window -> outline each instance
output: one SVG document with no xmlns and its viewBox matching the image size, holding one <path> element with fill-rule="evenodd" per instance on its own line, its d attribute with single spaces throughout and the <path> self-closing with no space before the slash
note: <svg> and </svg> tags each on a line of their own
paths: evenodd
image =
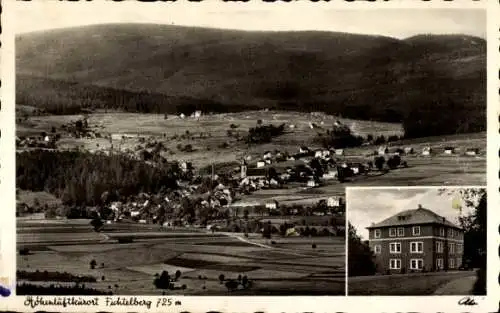
<svg viewBox="0 0 500 313">
<path fill-rule="evenodd" d="M 436 253 L 443 253 L 444 249 L 444 246 L 442 241 L 436 241 Z"/>
<path fill-rule="evenodd" d="M 394 228 L 390 228 L 389 231 L 389 236 L 391 237 L 395 237 L 396 235 L 396 229 Z"/>
<path fill-rule="evenodd" d="M 455 260 L 452 258 L 450 258 L 449 261 L 449 268 L 455 268 L 455 263 L 454 265 L 455 261 L 454 263 Z"/>
<path fill-rule="evenodd" d="M 455 244 L 453 243 L 449 243 L 449 254 L 454 254 L 455 252 Z"/>
<path fill-rule="evenodd" d="M 453 229 L 449 228 L 451 229 L 448 229 L 448 237 L 453 237 Z"/>
<path fill-rule="evenodd" d="M 374 232 L 374 237 L 376 238 L 380 238 L 381 236 L 381 230 L 379 229 L 375 229 Z"/>
<path fill-rule="evenodd" d="M 423 242 L 411 242 L 410 245 L 410 249 L 411 253 L 423 253 Z"/>
<path fill-rule="evenodd" d="M 457 253 L 463 253 L 463 245 L 461 244 L 456 244 L 456 247 Z"/>
<path fill-rule="evenodd" d="M 390 253 L 401 253 L 401 243 L 390 243 Z"/>
<path fill-rule="evenodd" d="M 375 244 L 374 249 L 375 254 L 381 254 L 381 247 L 380 245 L 376 245 Z"/>
<path fill-rule="evenodd" d="M 404 228 L 401 227 L 397 229 L 397 236 L 399 237 L 403 237 L 404 235 Z"/>
<path fill-rule="evenodd" d="M 413 229 L 413 235 L 415 236 L 419 236 L 420 234 L 420 226 L 414 226 Z"/>
<path fill-rule="evenodd" d="M 401 259 L 390 259 L 390 269 L 401 269 Z"/>
<path fill-rule="evenodd" d="M 442 226 L 440 229 L 440 236 L 443 237 L 445 236 L 445 230 Z"/>
<path fill-rule="evenodd" d="M 411 259 L 410 262 L 410 269 L 415 270 L 419 270 L 423 269 L 423 259 Z"/>
<path fill-rule="evenodd" d="M 462 259 L 461 258 L 457 258 L 456 263 L 456 267 L 459 268 L 460 268 L 460 267 L 462 264 Z"/>
<path fill-rule="evenodd" d="M 444 267 L 444 263 L 442 258 L 438 258 L 437 260 L 436 258 L 436 268 L 439 269 L 443 269 Z"/>
</svg>

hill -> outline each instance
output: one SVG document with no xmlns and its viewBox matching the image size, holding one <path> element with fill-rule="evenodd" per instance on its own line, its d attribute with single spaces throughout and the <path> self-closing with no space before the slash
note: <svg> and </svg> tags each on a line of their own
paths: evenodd
<svg viewBox="0 0 500 313">
<path fill-rule="evenodd" d="M 116 108 L 130 111 L 149 112 L 188 113 L 196 109 L 225 112 L 264 108 L 287 110 L 321 111 L 352 118 L 393 122 L 403 122 L 417 110 L 430 111 L 424 118 L 444 113 L 454 122 L 450 133 L 485 130 L 486 60 L 486 41 L 480 38 L 460 35 L 421 35 L 402 40 L 387 37 L 327 32 L 300 31 L 296 32 L 253 32 L 148 24 L 110 24 L 22 34 L 16 38 L 17 82 L 17 98 L 19 104 L 41 107 L 52 113 L 73 113 L 81 108 Z"/>
</svg>

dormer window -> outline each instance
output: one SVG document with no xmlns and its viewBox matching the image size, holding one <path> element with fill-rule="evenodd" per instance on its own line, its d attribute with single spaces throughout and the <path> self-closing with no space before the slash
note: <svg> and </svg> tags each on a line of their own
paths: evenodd
<svg viewBox="0 0 500 313">
<path fill-rule="evenodd" d="M 421 232 L 420 231 L 420 226 L 413 226 L 412 230 L 413 236 L 419 236 Z"/>
</svg>

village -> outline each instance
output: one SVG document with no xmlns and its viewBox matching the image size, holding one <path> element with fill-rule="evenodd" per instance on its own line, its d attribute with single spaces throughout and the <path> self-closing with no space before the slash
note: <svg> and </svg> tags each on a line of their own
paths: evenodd
<svg viewBox="0 0 500 313">
<path fill-rule="evenodd" d="M 425 146 L 418 152 L 414 147 L 397 145 L 399 138 L 395 136 L 388 137 L 389 142 L 385 145 L 383 136 L 376 137 L 369 135 L 359 144 L 366 147 L 379 145 L 376 149 L 363 155 L 347 154 L 345 148 L 328 147 L 312 149 L 305 145 L 298 146 L 295 152 L 281 151 L 277 149 L 264 151 L 259 155 L 247 155 L 222 167 L 214 161 L 202 171 L 188 161 L 172 161 L 176 156 L 167 146 L 168 140 L 189 139 L 196 134 L 188 132 L 168 138 L 166 134 L 145 136 L 131 133 L 106 133 L 99 130 L 99 125 L 89 126 L 88 115 L 61 125 L 57 131 L 53 125 L 50 132 L 41 132 L 39 136 L 18 137 L 16 141 L 18 151 L 37 149 L 61 149 L 58 143 L 66 138 L 82 139 L 92 141 L 99 139 L 109 145 L 96 143 L 94 148 L 86 152 L 98 154 L 120 154 L 154 166 L 160 166 L 174 162 L 179 173 L 178 188 L 154 194 L 141 193 L 125 199 L 112 195 L 105 195 L 107 205 L 97 213 L 104 223 L 131 222 L 146 224 L 158 224 L 164 227 L 203 227 L 213 231 L 217 229 L 238 232 L 262 232 L 264 222 L 281 221 L 272 225 L 275 233 L 285 224 L 294 231 L 285 230 L 281 233 L 295 233 L 295 225 L 325 227 L 314 234 L 335 234 L 344 232 L 343 219 L 334 221 L 336 217 L 344 217 L 345 206 L 342 194 L 322 194 L 310 197 L 306 204 L 266 197 L 251 201 L 246 198 L 266 190 L 286 191 L 290 194 L 313 192 L 319 187 L 360 181 L 398 170 L 404 171 L 410 164 L 402 158 L 430 158 L 439 154 L 445 156 L 462 155 L 471 157 L 479 155 L 479 149 L 470 147 L 463 152 L 452 146 L 436 148 Z M 351 137 L 350 127 L 334 119 L 331 133 L 338 131 Z M 195 111 L 189 116 L 182 114 L 174 118 L 197 121 L 206 118 L 201 111 Z M 178 143 L 177 148 L 185 155 L 194 149 L 191 145 Z M 313 131 L 328 126 L 322 123 L 309 123 L 308 127 Z M 324 218 L 311 219 L 312 224 L 303 221 L 300 216 L 315 216 Z M 28 209 L 21 202 L 19 214 L 34 209 Z M 66 209 L 62 215 L 70 216 L 74 210 Z M 298 126 L 288 123 L 287 128 L 294 131 Z M 249 225 L 249 219 L 257 221 L 256 225 Z M 259 119 L 257 128 L 265 128 Z M 84 148 L 75 147 L 78 151 L 85 152 Z M 59 214 L 49 212 L 48 216 L 54 216 Z M 290 217 L 284 220 L 276 217 Z M 55 212 L 62 211 L 54 207 Z M 165 119 L 172 119 L 165 114 Z M 303 227 L 296 232 L 304 231 Z"/>
</svg>

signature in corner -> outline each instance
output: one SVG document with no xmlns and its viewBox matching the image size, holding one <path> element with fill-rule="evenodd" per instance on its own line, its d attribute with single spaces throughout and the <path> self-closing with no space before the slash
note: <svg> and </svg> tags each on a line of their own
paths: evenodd
<svg viewBox="0 0 500 313">
<path fill-rule="evenodd" d="M 465 297 L 461 299 L 458 302 L 459 305 L 464 305 L 469 306 L 478 305 L 473 298 L 469 297 Z"/>
<path fill-rule="evenodd" d="M 9 288 L 3 287 L 5 286 L 0 285 L 0 296 L 2 297 L 6 297 L 10 296 L 11 292 Z"/>
</svg>

